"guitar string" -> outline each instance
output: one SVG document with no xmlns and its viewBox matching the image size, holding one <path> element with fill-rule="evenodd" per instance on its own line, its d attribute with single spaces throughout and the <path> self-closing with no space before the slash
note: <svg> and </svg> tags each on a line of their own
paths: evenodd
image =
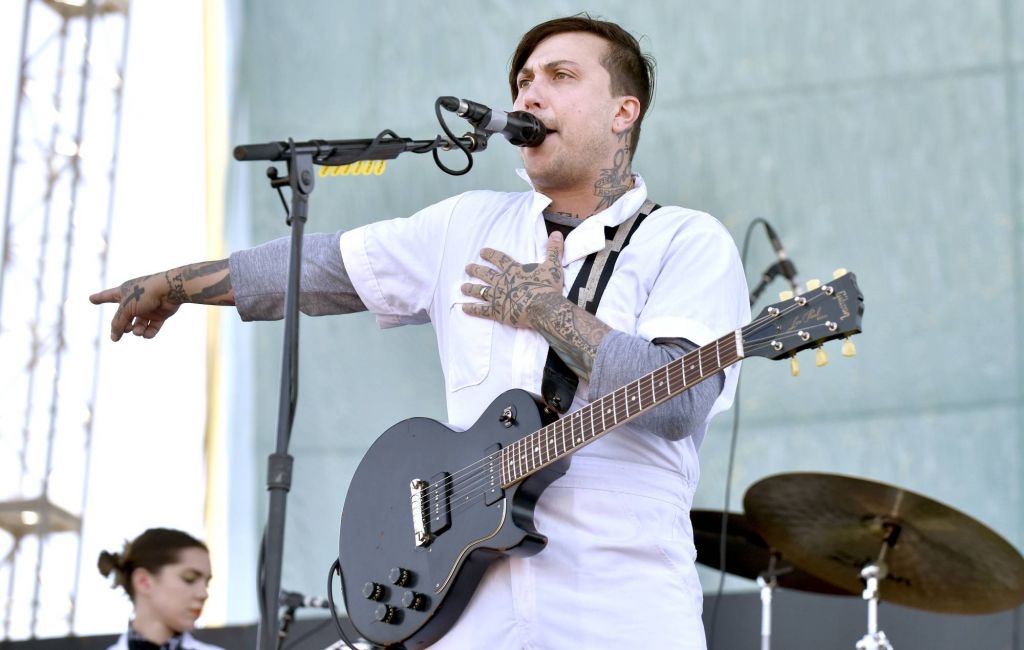
<svg viewBox="0 0 1024 650">
<path fill-rule="evenodd" d="M 641 403 L 654 396 L 654 387 L 646 396 L 640 382 L 648 384 L 656 372 L 666 371 L 669 383 L 679 379 L 680 373 L 685 383 L 685 369 L 679 361 L 685 361 L 689 355 L 685 355 L 629 384 L 598 399 L 579 410 L 515 441 L 503 449 L 498 450 L 447 477 L 447 480 L 438 482 L 430 486 L 423 493 L 428 501 L 434 499 L 436 495 L 448 485 L 453 494 L 448 497 L 450 502 L 464 497 L 468 491 L 473 492 L 489 483 L 493 473 L 491 469 L 501 456 L 503 451 L 512 456 L 505 459 L 510 466 L 529 465 L 531 456 L 523 446 L 535 451 L 538 447 L 523 442 L 532 438 L 543 438 L 552 434 L 565 436 L 565 422 L 569 419 L 575 438 L 575 425 L 571 424 L 571 417 L 611 397 L 617 407 L 619 398 L 623 398 L 622 406 L 629 406 L 625 401 L 629 387 L 636 383 Z M 811 304 L 827 294 L 820 291 L 801 305 L 795 302 L 783 310 L 776 316 L 768 315 L 750 322 L 740 332 L 758 328 L 765 323 L 788 314 L 793 311 Z M 745 348 L 753 352 L 766 347 L 770 341 L 778 337 L 770 336 L 766 338 L 745 341 Z M 720 369 L 732 365 L 742 359 L 738 357 L 732 359 L 727 363 L 721 364 Z M 593 436 L 593 409 L 588 413 L 591 417 L 591 428 L 592 432 L 589 436 L 584 432 L 584 440 Z M 733 335 L 727 334 L 714 341 L 720 345 L 723 340 L 729 341 Z M 614 422 L 611 427 L 603 427 L 602 432 L 618 426 L 621 422 Z M 560 434 L 554 430 L 560 423 L 563 430 Z M 705 348 L 697 348 L 698 358 Z M 551 461 L 550 456 L 548 461 L 540 463 L 539 467 Z M 580 427 L 585 425 L 580 416 Z M 642 407 L 641 411 L 646 410 L 651 407 Z M 468 485 L 466 481 L 475 481 Z M 480 467 L 485 464 L 491 467 Z M 535 469 L 526 473 L 532 473 Z"/>
<path fill-rule="evenodd" d="M 549 437 L 553 434 L 562 436 L 565 440 L 566 429 L 571 427 L 574 432 L 576 425 L 571 423 L 573 418 L 582 419 L 585 410 L 612 398 L 612 404 L 617 414 L 619 407 L 627 407 L 626 400 L 631 386 L 637 385 L 636 391 L 646 391 L 647 387 L 640 387 L 640 383 L 649 384 L 652 375 L 662 371 L 668 371 L 668 383 L 677 383 L 681 378 L 685 382 L 684 356 L 604 396 L 582 408 L 496 451 L 468 466 L 457 471 L 448 477 L 445 483 L 464 483 L 467 473 L 472 472 L 477 475 L 480 470 L 488 471 L 480 465 L 492 465 L 503 452 L 511 456 L 506 458 L 510 465 L 520 464 L 528 455 L 522 447 L 527 445 L 523 441 L 534 436 L 541 437 Z M 654 393 L 640 392 L 641 401 L 645 401 Z M 726 335 L 721 339 L 732 339 L 732 335 Z M 736 358 L 726 365 L 731 365 L 740 359 Z M 439 484 L 437 490 L 444 489 L 443 484 Z M 620 423 L 614 422 L 610 429 Z M 564 443 L 562 448 L 569 448 Z M 640 410 L 645 410 L 650 407 L 644 407 Z M 597 419 L 591 415 L 591 420 Z"/>
<path fill-rule="evenodd" d="M 459 492 L 452 495 L 449 499 L 449 506 L 448 511 L 453 515 L 467 506 L 476 502 L 475 497 L 483 496 L 484 492 L 482 490 L 488 484 L 488 478 L 485 476 L 482 481 L 478 480 L 474 483 L 465 484 L 468 479 L 463 479 L 459 486 Z M 623 423 L 618 421 L 616 424 L 602 431 L 601 433 L 608 431 Z M 596 436 L 590 435 L 585 435 L 587 442 Z M 672 397 L 666 397 L 661 400 L 664 401 Z M 638 416 L 642 412 L 637 412 L 634 417 Z M 623 422 L 628 418 L 624 417 Z"/>
<path fill-rule="evenodd" d="M 487 487 L 491 479 L 489 475 L 485 473 L 461 478 L 457 486 L 452 486 L 453 493 L 449 498 L 449 502 L 459 502 L 449 506 L 452 512 L 461 508 L 469 498 L 484 494 L 480 490 Z M 610 426 L 596 427 L 591 425 L 589 434 L 586 430 L 585 422 L 580 423 L 582 438 L 577 440 L 576 444 L 582 447 L 584 442 L 589 442 L 604 433 L 643 413 L 656 404 L 644 407 L 630 416 L 617 420 Z M 640 402 L 655 401 L 659 404 L 675 396 L 668 394 L 664 395 L 659 399 L 652 388 L 642 388 L 646 393 L 639 396 Z M 530 464 L 534 462 L 530 453 L 522 453 L 519 458 L 520 464 Z M 537 467 L 547 464 L 562 457 L 566 454 L 562 452 L 552 456 L 548 456 Z M 619 407 L 626 405 L 626 395 L 620 395 L 616 402 Z M 736 356 L 728 366 L 740 359 Z M 570 430 L 576 432 L 576 424 Z M 438 490 L 443 489 L 438 485 Z M 577 433 L 573 433 L 574 439 Z"/>
<path fill-rule="evenodd" d="M 506 446 L 491 453 L 481 461 L 459 471 L 444 482 L 464 486 L 467 479 L 479 476 L 479 471 L 489 472 L 489 468 L 473 467 L 483 463 L 492 464 L 504 449 L 507 455 L 506 464 L 512 466 L 523 465 L 530 456 L 522 447 L 526 438 L 535 437 L 549 439 L 554 435 L 562 439 L 562 448 L 568 449 L 569 445 L 565 440 L 577 437 L 577 428 L 583 430 L 584 436 L 589 439 L 593 434 L 587 434 L 585 416 L 590 415 L 592 430 L 594 419 L 593 412 L 597 405 L 610 406 L 615 414 L 622 410 L 628 410 L 627 400 L 634 385 L 633 391 L 639 393 L 641 402 L 654 398 L 653 388 L 649 387 L 650 377 L 659 372 L 668 371 L 667 378 L 670 384 L 678 382 L 681 378 L 685 383 L 685 371 L 679 358 L 652 373 L 603 396 L 580 409 Z M 610 429 L 621 423 L 613 415 Z M 478 470 L 471 476 L 466 476 L 468 470 Z M 438 490 L 443 489 L 443 483 L 437 485 Z"/>
<path fill-rule="evenodd" d="M 531 435 L 541 434 L 550 428 L 548 432 L 561 437 L 563 441 L 563 448 L 567 448 L 566 435 L 576 439 L 581 432 L 585 440 L 590 440 L 597 429 L 591 422 L 591 433 L 586 433 L 586 422 L 580 415 L 581 410 L 575 412 L 569 416 L 553 423 Z M 448 497 L 450 501 L 458 501 L 467 495 L 474 496 L 479 493 L 478 489 L 487 487 L 493 480 L 493 475 L 490 468 L 485 468 L 468 476 L 461 476 L 458 481 L 448 482 L 453 493 Z M 592 404 L 596 405 L 600 402 L 603 406 L 607 397 L 613 397 L 617 408 L 625 409 L 628 392 L 623 393 L 623 389 L 629 389 L 628 385 Z M 509 464 L 514 463 L 521 465 L 530 461 L 529 455 L 520 450 L 506 460 Z M 438 491 L 445 489 L 445 484 L 438 484 Z M 434 498 L 438 492 L 431 492 L 427 498 Z M 613 426 L 619 425 L 617 420 Z M 513 449 L 511 444 L 507 449 Z"/>
<path fill-rule="evenodd" d="M 575 426 L 571 420 L 573 413 L 567 418 L 562 418 L 524 437 L 451 475 L 446 481 L 438 482 L 428 487 L 424 494 L 427 500 L 433 500 L 442 489 L 450 489 L 453 493 L 448 497 L 449 502 L 464 498 L 468 492 L 473 493 L 490 483 L 493 475 L 493 469 L 478 467 L 483 464 L 493 466 L 497 458 L 504 452 L 510 456 L 505 459 L 510 467 L 529 466 L 534 462 L 526 449 L 536 452 L 537 445 L 523 442 L 529 439 L 543 438 L 552 434 L 560 435 L 564 439 L 567 420 L 575 438 Z M 656 372 L 666 371 L 669 382 L 679 378 L 677 370 L 682 370 L 683 378 L 685 383 L 685 368 L 675 362 L 686 359 L 686 355 L 587 405 L 584 409 L 595 405 L 611 397 L 615 406 L 621 402 L 623 406 L 629 407 L 625 400 L 632 385 L 636 384 L 641 404 L 647 398 L 655 397 L 653 386 L 648 394 L 640 383 L 648 384 Z M 741 328 L 741 332 L 759 327 L 764 323 L 812 303 L 826 294 L 819 292 L 801 305 L 795 303 L 780 312 L 779 316 L 767 316 L 756 320 Z M 764 347 L 766 342 L 777 337 L 769 337 L 764 339 L 747 341 L 745 347 L 752 352 Z M 583 438 L 588 441 L 595 436 L 593 409 L 591 409 L 591 434 L 583 433 Z M 529 470 L 523 476 L 552 461 L 552 457 Z M 742 359 L 730 357 L 729 363 L 721 364 L 722 369 Z M 732 336 L 727 334 L 715 341 L 720 345 L 723 340 L 729 340 Z M 618 426 L 621 422 L 614 422 L 611 427 L 603 427 L 602 432 Z M 580 416 L 580 428 L 585 427 L 585 423 Z M 562 425 L 560 434 L 555 430 L 558 425 Z M 695 352 L 709 352 L 701 348 Z M 651 407 L 641 407 L 641 412 Z M 574 414 L 579 414 L 584 410 L 580 409 Z M 576 444 L 582 446 L 578 439 Z"/>
<path fill-rule="evenodd" d="M 449 502 L 448 513 L 453 514 L 474 503 L 473 497 L 482 496 L 486 490 L 480 491 L 486 487 L 490 480 L 488 475 L 477 473 L 473 476 L 463 477 L 458 481 L 458 486 L 452 485 L 453 494 L 448 497 Z M 617 422 L 609 427 L 602 429 L 600 433 L 604 433 L 620 425 L 630 418 L 624 418 L 621 422 Z M 730 357 L 731 361 L 724 363 L 722 367 L 727 367 L 739 361 L 741 357 Z M 762 343 L 749 346 L 753 351 L 767 346 L 767 344 Z M 590 435 L 584 433 L 584 437 L 588 443 L 594 436 L 595 428 Z M 638 416 L 644 411 L 652 407 L 644 407 L 632 417 Z M 529 464 L 529 454 L 524 454 L 521 458 Z M 428 490 L 428 498 L 433 498 L 434 494 Z M 672 395 L 661 399 L 664 401 L 675 396 Z M 654 394 L 652 390 L 649 396 L 653 398 Z M 551 460 L 540 463 L 542 466 Z M 605 396 L 605 397 L 614 396 L 614 393 Z M 529 473 L 537 470 L 533 469 Z M 438 486 L 438 491 L 442 488 Z"/>
<path fill-rule="evenodd" d="M 510 467 L 522 466 L 528 468 L 524 475 L 532 473 L 544 465 L 563 456 L 564 452 L 544 460 L 535 468 L 530 467 L 533 462 L 532 456 L 527 450 L 537 453 L 538 445 L 524 443 L 528 439 L 542 439 L 553 434 L 561 436 L 564 444 L 567 420 L 572 437 L 576 437 L 576 425 L 572 421 L 572 413 L 569 418 L 563 418 L 539 430 L 512 443 L 503 450 L 512 456 L 505 459 Z M 453 492 L 448 498 L 450 502 L 465 498 L 467 494 L 473 494 L 493 481 L 493 469 L 476 467 L 477 471 L 466 471 L 474 469 L 472 464 L 448 478 L 449 480 L 429 486 L 423 495 L 429 500 L 433 500 L 439 492 L 447 487 Z M 685 383 L 685 368 L 680 364 L 674 364 L 678 359 L 670 363 L 588 405 L 591 407 L 603 402 L 610 396 L 613 400 L 613 405 L 617 407 L 621 401 L 623 407 L 628 407 L 626 400 L 629 394 L 629 389 L 634 383 L 641 404 L 648 399 L 657 399 L 654 387 L 646 388 L 657 372 L 665 371 L 669 382 L 680 377 L 678 371 L 682 370 Z M 576 440 L 576 445 L 581 446 L 583 441 L 589 442 L 595 435 L 593 408 L 590 412 L 591 426 L 591 433 L 587 434 L 585 428 L 586 424 L 583 417 L 579 417 L 579 424 L 584 438 Z M 752 352 L 764 347 L 764 341 L 769 341 L 776 337 L 768 337 L 768 339 L 748 341 L 746 347 Z M 488 463 L 492 466 L 496 456 L 500 457 L 502 450 L 498 450 L 474 464 Z M 764 321 L 770 319 L 757 319 L 741 330 L 746 330 L 760 325 Z M 607 427 L 602 416 L 602 433 L 622 424 L 616 420 L 611 427 Z M 722 369 L 742 359 L 730 356 L 727 363 L 721 364 Z M 805 305 L 794 304 L 779 315 L 785 314 Z M 728 340 L 731 335 L 726 335 L 715 341 L 720 344 L 722 340 Z M 820 293 L 806 302 L 810 303 L 824 295 Z M 640 412 L 647 410 L 652 406 L 641 407 Z M 560 433 L 554 429 L 562 424 Z M 581 414 L 583 408 L 574 413 Z M 542 450 L 540 458 L 544 458 Z M 679 359 L 685 360 L 685 356 Z"/>
<path fill-rule="evenodd" d="M 449 478 L 449 482 L 457 482 L 463 479 L 463 475 L 470 470 L 479 469 L 478 465 L 485 464 L 490 464 L 495 461 L 495 457 L 501 455 L 502 450 L 507 454 L 511 454 L 510 465 L 515 465 L 521 463 L 524 456 L 523 450 L 518 447 L 526 446 L 522 441 L 535 434 L 530 435 L 520 439 L 501 450 L 496 451 L 472 465 L 466 467 L 456 472 Z M 564 438 L 565 423 L 568 418 L 563 418 L 539 430 L 534 433 L 541 434 L 553 433 L 545 430 L 554 427 L 558 425 L 562 425 L 563 430 L 562 434 Z M 775 317 L 766 317 L 754 321 L 743 328 L 744 330 L 759 326 L 765 322 L 770 320 Z M 629 388 L 631 384 L 623 387 L 612 393 L 601 398 L 603 400 L 610 396 L 614 396 L 617 401 L 619 394 Z M 673 374 L 669 375 L 669 381 L 678 380 L 678 373 L 674 372 L 678 368 L 672 368 Z M 673 362 L 654 371 L 657 372 L 669 368 L 671 364 L 675 364 L 680 360 L 674 360 Z M 782 313 L 787 313 L 799 307 L 800 306 L 795 304 Z M 717 340 L 719 341 L 730 338 L 729 334 Z M 748 342 L 747 347 L 751 349 L 751 343 Z M 632 383 L 637 383 L 645 378 Z M 600 400 L 595 400 L 593 404 Z M 440 485 L 438 489 L 443 489 Z M 647 377 L 654 374 L 650 373 Z M 686 356 L 681 358 L 685 360 Z M 737 360 L 733 360 L 733 364 Z M 580 411 L 574 412 L 578 414 Z"/>
</svg>

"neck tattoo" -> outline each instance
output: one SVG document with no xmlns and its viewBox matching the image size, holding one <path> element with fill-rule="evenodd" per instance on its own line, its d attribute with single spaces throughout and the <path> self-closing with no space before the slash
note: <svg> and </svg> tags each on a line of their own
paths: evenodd
<svg viewBox="0 0 1024 650">
<path fill-rule="evenodd" d="M 612 167 L 601 170 L 601 174 L 594 186 L 594 193 L 598 200 L 594 213 L 601 211 L 609 207 L 630 189 L 632 185 L 632 173 L 630 167 L 630 138 L 631 130 L 626 130 L 618 135 L 620 147 L 614 154 Z"/>
</svg>

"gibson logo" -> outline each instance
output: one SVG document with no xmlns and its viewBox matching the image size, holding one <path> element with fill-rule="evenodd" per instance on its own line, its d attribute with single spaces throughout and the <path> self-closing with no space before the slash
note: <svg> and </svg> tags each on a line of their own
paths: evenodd
<svg viewBox="0 0 1024 650">
<path fill-rule="evenodd" d="M 842 313 L 842 315 L 839 320 L 847 319 L 850 315 L 850 310 L 848 304 L 848 296 L 845 290 L 836 293 L 836 299 Z"/>
</svg>

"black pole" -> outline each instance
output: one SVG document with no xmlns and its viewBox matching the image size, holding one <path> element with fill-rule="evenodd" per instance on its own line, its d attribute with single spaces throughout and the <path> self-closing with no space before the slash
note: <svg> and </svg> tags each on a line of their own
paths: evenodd
<svg viewBox="0 0 1024 650">
<path fill-rule="evenodd" d="M 284 314 L 285 322 L 276 449 L 268 458 L 267 486 L 269 497 L 267 520 L 262 546 L 259 602 L 260 614 L 257 638 L 259 650 L 273 650 L 280 640 L 279 601 L 282 568 L 287 494 L 291 488 L 293 459 L 288 450 L 298 395 L 298 352 L 299 298 L 304 227 L 307 220 L 309 197 L 314 188 L 314 165 L 341 165 L 366 160 L 392 159 L 405 152 L 423 153 L 434 152 L 435 162 L 448 173 L 465 173 L 450 171 L 437 160 L 436 149 L 460 148 L 471 158 L 470 153 L 485 148 L 489 134 L 480 131 L 450 140 L 437 136 L 432 141 L 383 136 L 392 132 L 386 131 L 373 140 L 324 140 L 275 142 L 241 145 L 235 148 L 234 157 L 240 161 L 287 161 L 288 175 L 282 178 L 268 172 L 273 188 L 290 187 L 292 194 L 288 224 L 291 229 L 291 245 Z"/>
<path fill-rule="evenodd" d="M 292 192 L 289 222 L 291 229 L 291 247 L 285 305 L 285 323 L 276 449 L 268 458 L 267 487 L 269 494 L 268 518 L 264 538 L 264 579 L 260 596 L 263 602 L 259 631 L 259 649 L 270 650 L 276 647 L 279 632 L 277 615 L 281 580 L 287 493 L 291 487 L 293 458 L 287 453 L 296 408 L 298 389 L 298 365 L 299 295 L 304 227 L 308 216 L 308 201 L 314 185 L 312 154 L 308 152 L 296 152 L 294 143 L 289 141 L 291 151 L 288 156 L 288 173 L 287 178 L 271 181 L 283 185 L 286 181 Z"/>
<path fill-rule="evenodd" d="M 762 275 L 758 284 L 750 293 L 750 305 L 753 306 L 770 282 L 779 275 L 781 267 L 778 261 L 769 267 Z"/>
</svg>

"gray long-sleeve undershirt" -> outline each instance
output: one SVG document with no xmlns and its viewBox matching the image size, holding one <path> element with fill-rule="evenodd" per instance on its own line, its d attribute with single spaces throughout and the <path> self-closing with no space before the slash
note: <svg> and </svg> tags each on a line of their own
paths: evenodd
<svg viewBox="0 0 1024 650">
<path fill-rule="evenodd" d="M 253 248 L 232 253 L 229 260 L 230 274 L 238 312 L 243 321 L 277 320 L 283 317 L 290 248 L 290 238 L 281 238 Z M 356 292 L 346 271 L 339 244 L 341 232 L 304 235 L 301 285 L 299 308 L 303 313 L 315 316 L 366 311 L 366 307 Z M 698 346 L 685 339 L 658 339 L 652 342 L 613 329 L 599 344 L 590 378 L 589 400 L 596 399 L 682 356 Z M 724 386 L 724 375 L 719 373 L 636 419 L 635 424 L 669 440 L 679 440 L 701 430 L 712 405 Z"/>
</svg>

